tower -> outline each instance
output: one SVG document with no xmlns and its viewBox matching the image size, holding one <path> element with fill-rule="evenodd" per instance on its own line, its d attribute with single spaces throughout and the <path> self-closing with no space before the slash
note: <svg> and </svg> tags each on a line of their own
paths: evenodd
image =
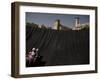
<svg viewBox="0 0 100 80">
<path fill-rule="evenodd" d="M 79 20 L 80 18 L 79 17 L 75 17 L 75 26 L 77 29 L 80 25 L 80 21 Z"/>
<path fill-rule="evenodd" d="M 53 29 L 58 30 L 60 30 L 60 20 L 58 18 L 54 23 Z"/>
</svg>

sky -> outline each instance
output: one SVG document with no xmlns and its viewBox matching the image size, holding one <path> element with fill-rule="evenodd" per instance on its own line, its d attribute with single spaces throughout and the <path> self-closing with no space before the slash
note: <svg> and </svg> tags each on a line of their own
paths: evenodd
<svg viewBox="0 0 100 80">
<path fill-rule="evenodd" d="M 84 15 L 70 14 L 61 14 L 47 13 L 38 13 L 30 12 L 26 12 L 26 22 L 31 23 L 39 24 L 40 25 L 44 24 L 45 26 L 52 27 L 53 26 L 55 21 L 58 19 L 59 19 L 61 24 L 70 28 L 75 27 L 75 17 L 79 17 L 80 19 L 80 24 L 89 23 L 89 15 Z"/>
</svg>

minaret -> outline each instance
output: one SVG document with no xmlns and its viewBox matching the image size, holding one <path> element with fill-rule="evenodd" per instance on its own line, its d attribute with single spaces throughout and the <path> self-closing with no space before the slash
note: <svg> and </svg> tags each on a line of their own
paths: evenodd
<svg viewBox="0 0 100 80">
<path fill-rule="evenodd" d="M 75 26 L 77 29 L 80 25 L 79 17 L 75 17 Z"/>
</svg>

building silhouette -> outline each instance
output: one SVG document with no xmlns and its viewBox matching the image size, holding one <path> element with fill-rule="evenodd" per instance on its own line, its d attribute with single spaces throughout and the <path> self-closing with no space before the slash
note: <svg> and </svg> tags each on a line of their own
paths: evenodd
<svg viewBox="0 0 100 80">
<path fill-rule="evenodd" d="M 62 25 L 59 19 L 57 19 L 54 23 L 54 27 L 53 25 L 52 29 L 59 30 L 72 30 L 66 26 Z"/>
<path fill-rule="evenodd" d="M 89 23 L 80 24 L 80 18 L 78 17 L 73 18 L 75 19 L 75 27 L 72 28 L 72 30 L 81 30 L 85 28 L 89 28 Z"/>
</svg>

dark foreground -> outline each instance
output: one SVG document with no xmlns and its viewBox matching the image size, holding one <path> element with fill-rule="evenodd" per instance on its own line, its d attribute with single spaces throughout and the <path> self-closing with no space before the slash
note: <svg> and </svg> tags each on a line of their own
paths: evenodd
<svg viewBox="0 0 100 80">
<path fill-rule="evenodd" d="M 73 30 L 65 31 L 60 31 L 48 29 L 42 29 L 31 27 L 27 27 L 26 30 L 26 54 L 33 48 L 37 48 L 39 49 L 38 53 L 39 55 L 37 59 L 33 64 L 33 62 L 29 63 L 27 60 L 26 65 L 26 67 L 43 66 L 48 66 L 65 65 L 72 65 L 85 64 L 89 64 L 89 29 L 86 29 L 78 31 L 71 31 Z"/>
</svg>

